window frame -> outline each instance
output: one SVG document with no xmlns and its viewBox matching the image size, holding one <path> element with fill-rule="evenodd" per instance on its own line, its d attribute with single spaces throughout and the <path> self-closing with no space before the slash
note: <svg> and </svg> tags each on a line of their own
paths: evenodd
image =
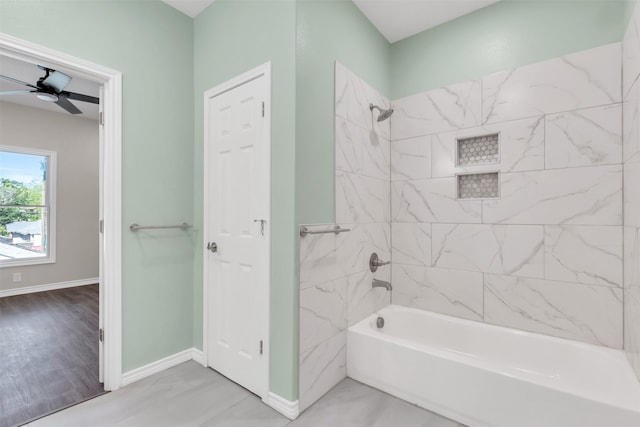
<svg viewBox="0 0 640 427">
<path fill-rule="evenodd" d="M 10 267 L 51 264 L 56 262 L 56 199 L 57 177 L 57 153 L 53 151 L 33 148 L 4 145 L 0 145 L 0 151 L 29 155 L 39 156 L 48 158 L 45 185 L 45 204 L 32 207 L 38 207 L 45 208 L 48 213 L 46 241 L 47 241 L 47 252 L 46 256 L 5 260 L 0 259 L 0 269 Z"/>
</svg>

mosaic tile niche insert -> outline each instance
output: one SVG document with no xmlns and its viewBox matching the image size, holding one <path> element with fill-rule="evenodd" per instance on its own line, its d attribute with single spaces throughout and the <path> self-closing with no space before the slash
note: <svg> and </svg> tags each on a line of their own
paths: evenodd
<svg viewBox="0 0 640 427">
<path fill-rule="evenodd" d="M 463 199 L 494 198 L 499 198 L 499 172 L 491 172 L 489 173 L 485 173 L 458 175 L 458 198 Z"/>
<path fill-rule="evenodd" d="M 457 162 L 459 166 L 499 163 L 500 159 L 499 146 L 499 133 L 494 134 L 465 138 L 457 139 Z"/>
</svg>

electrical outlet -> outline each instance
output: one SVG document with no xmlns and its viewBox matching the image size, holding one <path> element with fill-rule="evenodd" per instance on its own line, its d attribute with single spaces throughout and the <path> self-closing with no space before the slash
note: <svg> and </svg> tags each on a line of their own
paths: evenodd
<svg viewBox="0 0 640 427">
<path fill-rule="evenodd" d="M 13 273 L 13 282 L 21 282 L 22 280 L 22 273 L 20 272 L 16 272 L 18 273 Z"/>
</svg>

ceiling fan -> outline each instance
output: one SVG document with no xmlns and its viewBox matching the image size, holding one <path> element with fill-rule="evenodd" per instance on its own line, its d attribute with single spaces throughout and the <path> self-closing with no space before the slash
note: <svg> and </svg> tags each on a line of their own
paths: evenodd
<svg viewBox="0 0 640 427">
<path fill-rule="evenodd" d="M 68 85 L 72 78 L 64 73 L 42 66 L 38 65 L 38 67 L 45 72 L 45 75 L 39 79 L 35 85 L 30 84 L 8 76 L 0 75 L 0 78 L 30 88 L 30 89 L 0 92 L 0 96 L 35 93 L 36 97 L 44 101 L 53 102 L 71 114 L 79 114 L 83 113 L 69 100 L 73 100 L 97 104 L 99 103 L 99 98 L 87 95 L 66 91 L 63 89 Z"/>
</svg>

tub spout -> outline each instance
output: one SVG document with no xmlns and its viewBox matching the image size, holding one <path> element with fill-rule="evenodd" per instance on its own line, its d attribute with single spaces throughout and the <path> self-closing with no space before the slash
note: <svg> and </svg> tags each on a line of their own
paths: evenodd
<svg viewBox="0 0 640 427">
<path fill-rule="evenodd" d="M 388 282 L 380 280 L 374 278 L 372 282 L 372 286 L 373 288 L 380 287 L 384 287 L 386 290 L 391 291 L 392 289 L 392 285 Z"/>
</svg>

